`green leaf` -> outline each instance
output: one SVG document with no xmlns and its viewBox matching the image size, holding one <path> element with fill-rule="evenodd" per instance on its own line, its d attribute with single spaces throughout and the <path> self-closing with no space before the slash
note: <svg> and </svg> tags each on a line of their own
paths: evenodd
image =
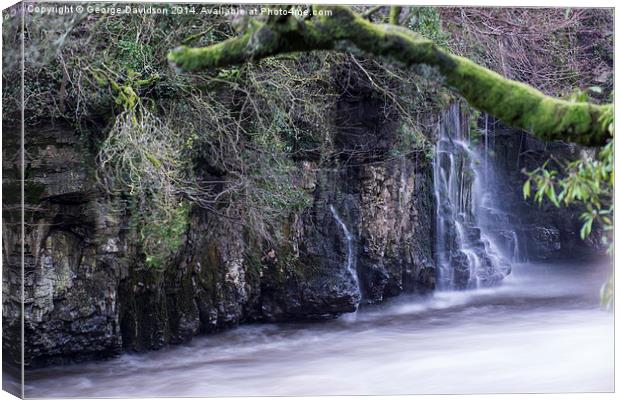
<svg viewBox="0 0 620 400">
<path fill-rule="evenodd" d="M 531 189 L 531 180 L 529 179 L 524 183 L 523 188 L 523 195 L 524 199 L 528 199 L 530 197 Z"/>
<path fill-rule="evenodd" d="M 582 240 L 586 238 L 591 232 L 592 225 L 593 221 L 594 220 L 590 217 L 584 224 L 581 229 L 580 232 L 580 236 Z"/>
<path fill-rule="evenodd" d="M 609 310 L 613 309 L 614 305 L 614 280 L 612 275 L 606 283 L 602 286 L 600 294 L 601 302 L 601 306 L 606 309 Z"/>
<path fill-rule="evenodd" d="M 550 185 L 547 189 L 547 196 L 552 203 L 557 207 L 561 206 L 560 205 L 556 195 L 554 187 Z"/>
</svg>

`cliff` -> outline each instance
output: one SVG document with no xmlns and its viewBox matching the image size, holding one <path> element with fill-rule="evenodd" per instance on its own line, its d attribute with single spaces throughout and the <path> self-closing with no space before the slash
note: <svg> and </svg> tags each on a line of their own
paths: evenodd
<svg viewBox="0 0 620 400">
<path fill-rule="evenodd" d="M 433 200 L 431 160 L 415 148 L 408 154 L 393 156 L 400 121 L 382 114 L 384 103 L 378 102 L 366 85 L 358 85 L 338 100 L 337 107 L 354 121 L 335 120 L 333 127 L 337 149 L 329 168 L 319 168 L 314 160 L 297 161 L 299 183 L 313 196 L 311 205 L 283 220 L 283 242 L 266 244 L 252 236 L 243 224 L 199 207 L 191 207 L 189 226 L 175 255 L 161 268 L 148 267 L 129 221 L 131 212 L 126 200 L 103 192 L 96 178 L 95 155 L 70 125 L 53 120 L 25 128 L 25 211 L 25 365 L 31 366 L 113 356 L 124 350 L 149 350 L 189 340 L 197 334 L 215 332 L 248 322 L 323 319 L 354 311 L 360 303 L 373 303 L 404 292 L 426 293 L 435 287 L 432 251 Z M 18 214 L 6 213 L 11 209 L 19 209 L 19 180 L 9 174 L 18 171 L 19 130 L 13 129 L 4 142 L 5 197 L 4 330 L 5 351 L 18 361 L 19 303 L 19 258 L 20 252 Z M 353 276 L 345 266 L 351 256 L 358 276 Z M 348 231 L 348 238 L 335 215 Z M 353 253 L 348 255 L 349 240 Z"/>
</svg>

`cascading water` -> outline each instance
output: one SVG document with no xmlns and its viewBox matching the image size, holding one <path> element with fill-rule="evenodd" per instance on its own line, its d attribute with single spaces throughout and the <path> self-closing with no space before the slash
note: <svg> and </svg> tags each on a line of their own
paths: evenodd
<svg viewBox="0 0 620 400">
<path fill-rule="evenodd" d="M 506 258 L 492 236 L 488 232 L 486 222 L 491 221 L 485 213 L 497 209 L 492 207 L 493 198 L 489 187 L 493 182 L 489 177 L 488 142 L 485 137 L 485 154 L 479 154 L 473 145 L 470 135 L 468 120 L 462 117 L 459 104 L 451 106 L 440 122 L 434 164 L 434 181 L 436 201 L 436 260 L 438 268 L 437 284 L 439 289 L 465 289 L 494 285 L 511 271 Z"/>
<path fill-rule="evenodd" d="M 480 193 L 480 201 L 476 204 L 478 223 L 488 237 L 492 239 L 490 243 L 508 260 L 512 263 L 522 263 L 527 262 L 527 247 L 522 233 L 520 216 L 513 210 L 507 210 L 504 205 L 510 203 L 510 196 L 506 197 L 501 185 L 502 178 L 498 176 L 498 171 L 502 169 L 489 155 L 494 152 L 495 135 L 490 128 L 495 124 L 489 124 L 489 116 L 485 114 L 484 123 L 484 149 L 480 148 L 481 154 L 471 142 L 467 142 L 473 163 L 472 167 L 479 177 L 474 184 L 484 188 Z M 479 165 L 484 158 L 484 174 L 479 173 Z"/>
<path fill-rule="evenodd" d="M 512 249 L 513 248 L 511 261 L 515 263 L 527 262 L 527 258 L 524 251 L 522 249 L 521 243 L 519 239 L 519 235 L 515 229 L 511 233 L 512 237 L 511 238 Z"/>
<path fill-rule="evenodd" d="M 361 299 L 361 292 L 359 280 L 356 268 L 355 261 L 353 245 L 353 237 L 346 225 L 341 219 L 333 205 L 329 205 L 329 208 L 334 218 L 339 225 L 343 231 L 347 244 L 347 252 L 346 269 L 351 275 L 358 291 L 359 297 L 357 297 Z"/>
</svg>

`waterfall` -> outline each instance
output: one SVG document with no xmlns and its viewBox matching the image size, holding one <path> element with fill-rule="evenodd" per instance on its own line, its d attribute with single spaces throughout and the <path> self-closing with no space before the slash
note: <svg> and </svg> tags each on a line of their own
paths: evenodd
<svg viewBox="0 0 620 400">
<path fill-rule="evenodd" d="M 512 262 L 517 262 L 521 261 L 520 248 L 519 244 L 518 235 L 516 231 L 512 231 L 513 249 Z"/>
<path fill-rule="evenodd" d="M 509 273 L 510 267 L 495 239 L 488 231 L 486 222 L 491 221 L 487 213 L 498 211 L 494 204 L 494 199 L 488 187 L 494 183 L 489 177 L 490 169 L 488 157 L 488 141 L 486 137 L 483 149 L 485 154 L 479 154 L 471 140 L 468 121 L 461 117 L 460 105 L 456 104 L 451 106 L 440 122 L 434 160 L 434 183 L 436 203 L 436 231 L 435 254 L 437 269 L 437 285 L 439 289 L 468 289 L 496 284 Z"/>
<path fill-rule="evenodd" d="M 334 218 L 341 228 L 345 236 L 347 243 L 347 252 L 346 269 L 351 275 L 353 279 L 358 291 L 359 297 L 361 300 L 361 292 L 358 275 L 357 273 L 354 256 L 353 241 L 353 237 L 349 230 L 338 214 L 336 210 L 333 205 L 329 205 L 329 208 Z"/>
</svg>

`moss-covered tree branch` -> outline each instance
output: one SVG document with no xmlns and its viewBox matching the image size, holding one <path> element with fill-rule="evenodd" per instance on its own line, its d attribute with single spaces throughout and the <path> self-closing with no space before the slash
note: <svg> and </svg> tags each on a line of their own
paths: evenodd
<svg viewBox="0 0 620 400">
<path fill-rule="evenodd" d="M 399 18 L 401 13 L 402 7 L 398 6 L 391 6 L 390 8 L 389 19 L 389 23 L 393 25 L 399 25 Z"/>
<path fill-rule="evenodd" d="M 548 96 L 528 85 L 508 79 L 465 58 L 454 55 L 439 47 L 433 42 L 404 27 L 374 24 L 355 14 L 350 8 L 343 6 L 314 6 L 315 10 L 322 11 L 323 16 L 307 21 L 300 21 L 292 17 L 271 18 L 264 22 L 252 20 L 249 29 L 242 35 L 211 46 L 200 48 L 179 47 L 168 54 L 169 62 L 182 70 L 195 71 L 244 63 L 284 53 L 303 51 L 334 49 L 337 44 L 347 40 L 370 54 L 388 58 L 408 66 L 419 64 L 435 66 L 444 77 L 446 84 L 465 98 L 472 106 L 493 116 L 512 126 L 528 130 L 541 139 L 569 141 L 589 146 L 602 146 L 611 138 L 609 127 L 612 105 L 598 105 L 582 102 L 570 102 Z"/>
</svg>

